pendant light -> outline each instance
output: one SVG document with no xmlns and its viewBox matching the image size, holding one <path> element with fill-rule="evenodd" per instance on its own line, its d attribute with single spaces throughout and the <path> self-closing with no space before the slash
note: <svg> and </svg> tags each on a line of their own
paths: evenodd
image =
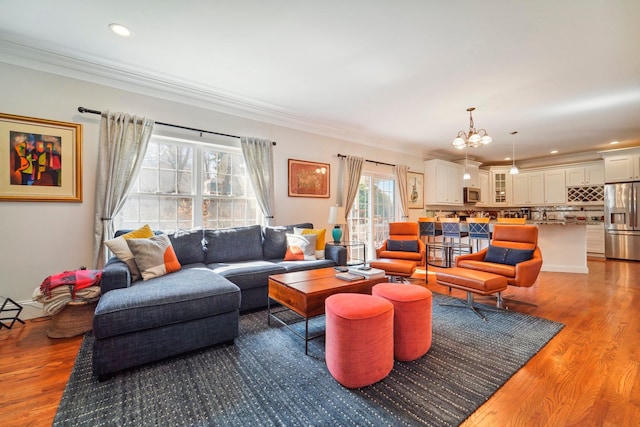
<svg viewBox="0 0 640 427">
<path fill-rule="evenodd" d="M 512 166 L 509 172 L 512 176 L 519 173 L 519 171 L 515 164 L 515 135 L 519 132 L 515 131 L 511 131 L 512 139 Z"/>
<path fill-rule="evenodd" d="M 467 158 L 468 150 L 469 149 L 465 148 L 465 158 L 464 171 L 463 180 L 470 180 L 471 178 L 471 177 L 467 169 Z"/>
</svg>

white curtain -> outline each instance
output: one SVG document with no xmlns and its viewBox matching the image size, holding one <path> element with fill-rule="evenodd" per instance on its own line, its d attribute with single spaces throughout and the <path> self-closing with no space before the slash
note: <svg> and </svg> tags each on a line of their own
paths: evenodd
<svg viewBox="0 0 640 427">
<path fill-rule="evenodd" d="M 409 216 L 408 206 L 407 175 L 408 167 L 405 165 L 396 165 L 394 168 L 394 172 L 397 179 L 401 204 L 402 214 L 401 221 L 406 221 Z"/>
<path fill-rule="evenodd" d="M 103 265 L 105 256 L 104 241 L 110 239 L 114 235 L 113 219 L 124 205 L 127 195 L 142 164 L 146 150 L 154 125 L 154 121 L 145 118 L 124 113 L 107 111 L 102 113 L 98 152 L 94 229 L 93 268 L 98 270 Z"/>
<path fill-rule="evenodd" d="M 346 164 L 345 183 L 346 192 L 345 197 L 345 222 L 348 224 L 347 218 L 352 207 L 353 203 L 357 196 L 364 159 L 365 158 L 347 155 L 345 159 Z M 344 241 L 350 241 L 350 230 L 348 226 L 344 229 Z"/>
<path fill-rule="evenodd" d="M 272 141 L 248 137 L 241 137 L 241 146 L 245 162 L 254 191 L 259 205 L 264 216 L 264 225 L 270 225 L 273 218 L 274 198 L 274 176 L 273 145 Z"/>
</svg>

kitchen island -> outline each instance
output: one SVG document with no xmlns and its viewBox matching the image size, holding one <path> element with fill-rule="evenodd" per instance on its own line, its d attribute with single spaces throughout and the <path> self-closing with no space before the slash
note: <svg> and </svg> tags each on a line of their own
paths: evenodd
<svg viewBox="0 0 640 427">
<path fill-rule="evenodd" d="M 587 257 L 587 222 L 581 221 L 530 221 L 531 224 L 537 225 L 539 230 L 538 237 L 538 245 L 542 253 L 543 260 L 542 271 L 557 272 L 580 273 L 588 274 Z"/>
</svg>

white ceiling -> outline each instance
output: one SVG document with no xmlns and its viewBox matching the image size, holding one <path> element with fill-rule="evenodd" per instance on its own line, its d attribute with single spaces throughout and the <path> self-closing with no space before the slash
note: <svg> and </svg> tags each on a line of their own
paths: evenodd
<svg viewBox="0 0 640 427">
<path fill-rule="evenodd" d="M 377 0 L 245 0 L 223 1 L 120 0 L 100 1 L 72 0 L 0 0 L 0 61 L 15 62 L 18 56 L 40 55 L 39 63 L 72 63 L 77 68 L 98 69 L 116 79 L 181 90 L 209 100 L 213 106 L 226 103 L 262 114 L 265 121 L 288 121 L 296 126 L 374 145 L 390 146 L 429 157 L 459 158 L 465 155 L 450 146 L 457 132 L 469 129 L 467 107 L 477 107 L 473 117 L 477 128 L 485 128 L 495 141 L 487 147 L 469 150 L 469 156 L 485 163 L 498 163 L 512 152 L 510 132 L 517 129 L 516 160 L 550 158 L 549 151 L 558 149 L 560 156 L 640 144 L 640 0 L 547 0 L 525 1 L 503 0 Z M 135 35 L 127 40 L 116 36 L 106 28 L 112 21 L 129 26 Z M 110 106 L 84 105 L 98 110 Z M 613 140 L 621 141 L 616 147 L 608 144 Z"/>
</svg>

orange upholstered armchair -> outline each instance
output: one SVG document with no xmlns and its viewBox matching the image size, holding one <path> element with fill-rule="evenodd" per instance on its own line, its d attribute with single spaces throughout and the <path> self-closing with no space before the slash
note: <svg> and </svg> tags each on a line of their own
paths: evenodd
<svg viewBox="0 0 640 427">
<path fill-rule="evenodd" d="M 415 261 L 418 266 L 424 266 L 426 259 L 426 247 L 423 241 L 419 237 L 419 224 L 416 222 L 395 222 L 389 224 L 389 239 L 383 243 L 382 246 L 376 249 L 376 257 L 379 259 L 397 259 Z M 402 250 L 403 241 L 410 241 L 411 243 L 407 245 L 407 250 Z M 412 250 L 416 248 L 417 244 L 417 250 Z"/>
<path fill-rule="evenodd" d="M 456 267 L 478 270 L 507 277 L 508 285 L 522 287 L 529 287 L 533 285 L 537 278 L 542 266 L 542 253 L 537 245 L 538 235 L 538 227 L 531 225 L 504 225 L 496 224 L 493 231 L 493 235 L 490 246 L 478 252 L 457 257 L 456 262 Z M 516 249 L 510 255 L 504 248 Z M 531 259 L 521 261 L 519 259 L 526 259 L 531 254 Z M 524 251 L 534 251 L 528 254 Z M 491 250 L 490 258 L 487 256 Z M 499 258 L 498 263 L 495 258 Z"/>
</svg>

